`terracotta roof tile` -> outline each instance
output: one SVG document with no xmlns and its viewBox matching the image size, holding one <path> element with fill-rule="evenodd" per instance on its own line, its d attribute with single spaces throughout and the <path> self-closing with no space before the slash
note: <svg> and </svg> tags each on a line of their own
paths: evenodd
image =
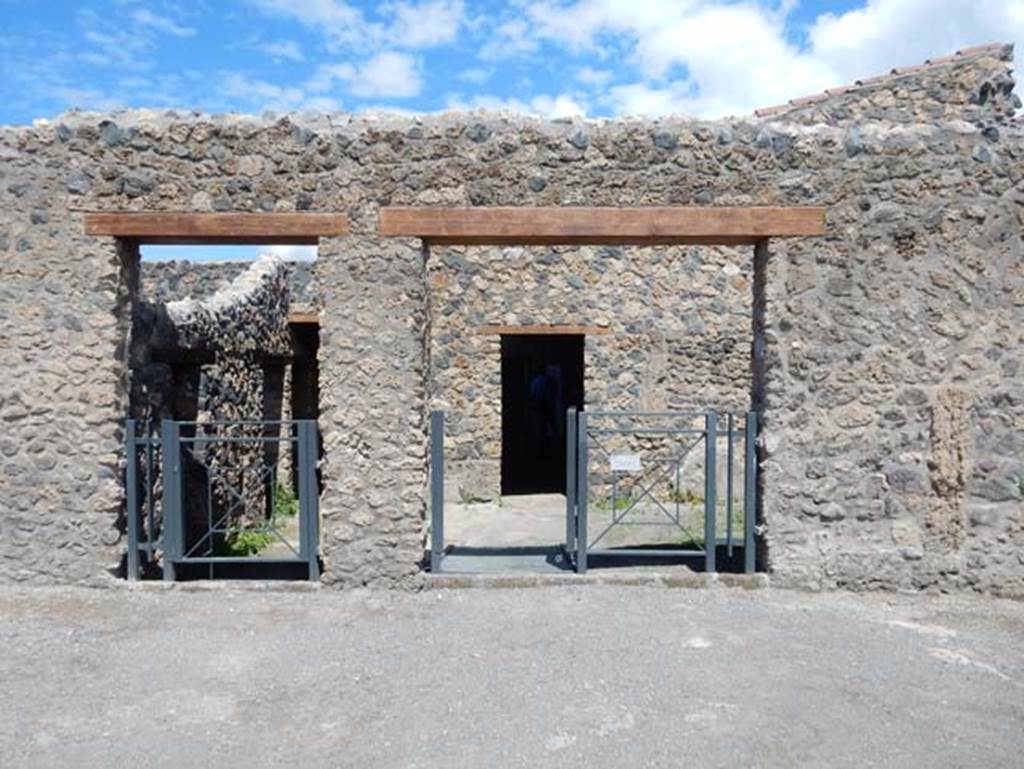
<svg viewBox="0 0 1024 769">
<path fill-rule="evenodd" d="M 854 82 L 858 86 L 862 86 L 873 85 L 887 81 L 893 78 L 891 73 L 889 74 L 880 75 L 858 79 Z"/>
<path fill-rule="evenodd" d="M 827 94 L 823 93 L 793 99 L 788 102 L 788 107 L 797 107 L 804 106 L 822 101 L 829 98 Z"/>
<path fill-rule="evenodd" d="M 792 109 L 792 105 L 788 103 L 784 104 L 762 108 L 755 110 L 755 115 L 759 117 L 765 117 L 785 112 Z"/>
<path fill-rule="evenodd" d="M 890 75 L 902 76 L 927 70 L 931 68 L 931 66 L 927 64 L 920 64 L 911 66 L 892 68 Z"/>
<path fill-rule="evenodd" d="M 995 54 L 1003 52 L 1008 46 L 1000 43 L 993 43 L 962 49 L 950 55 L 931 58 L 920 64 L 894 68 L 886 74 L 859 79 L 852 84 L 833 87 L 819 93 L 792 99 L 788 103 L 754 110 L 757 117 L 767 117 L 781 114 L 790 110 L 820 102 L 832 97 L 862 88 L 876 85 L 908 75 L 914 74 L 951 63 L 961 59 L 989 53 Z"/>
<path fill-rule="evenodd" d="M 824 93 L 830 97 L 837 96 L 852 90 L 855 90 L 855 86 L 851 85 L 844 85 L 826 89 Z"/>
<path fill-rule="evenodd" d="M 994 53 L 999 52 L 1005 47 L 1001 44 L 995 43 L 988 44 L 971 47 L 957 51 L 955 55 L 961 57 L 976 55 L 989 52 Z"/>
</svg>

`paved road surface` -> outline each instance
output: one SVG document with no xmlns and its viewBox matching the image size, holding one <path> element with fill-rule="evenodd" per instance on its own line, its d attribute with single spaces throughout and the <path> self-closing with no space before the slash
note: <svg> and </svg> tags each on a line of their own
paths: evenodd
<svg viewBox="0 0 1024 769">
<path fill-rule="evenodd" d="M 137 590 L 0 589 L 0 765 L 7 767 L 599 767 L 1011 767 L 1024 765 L 1024 604 L 971 597 L 943 598 L 648 587 L 590 585 L 518 589 L 433 590 L 421 593 Z"/>
</svg>

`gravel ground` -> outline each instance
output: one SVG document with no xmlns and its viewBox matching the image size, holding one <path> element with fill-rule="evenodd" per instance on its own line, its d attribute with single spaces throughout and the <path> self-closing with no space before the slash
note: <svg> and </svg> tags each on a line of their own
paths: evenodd
<svg viewBox="0 0 1024 769">
<path fill-rule="evenodd" d="M 580 585 L 521 589 L 430 590 L 419 593 L 358 591 L 172 590 L 0 589 L 0 764 L 4 767 L 322 766 L 345 767 L 532 767 L 559 764 L 593 767 L 764 766 L 1010 767 L 1024 763 L 1024 604 L 986 598 L 793 593 L 781 591 Z"/>
</svg>

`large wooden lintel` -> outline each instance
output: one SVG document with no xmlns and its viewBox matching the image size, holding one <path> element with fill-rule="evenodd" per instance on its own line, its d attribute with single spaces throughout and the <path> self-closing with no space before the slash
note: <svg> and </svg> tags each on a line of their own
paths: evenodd
<svg viewBox="0 0 1024 769">
<path fill-rule="evenodd" d="M 316 245 L 320 237 L 344 235 L 348 233 L 347 219 L 343 214 L 327 213 L 202 213 L 149 212 L 145 213 L 86 213 L 85 228 L 88 235 L 113 236 L 151 244 L 259 244 Z"/>
<path fill-rule="evenodd" d="M 381 235 L 419 237 L 430 243 L 456 245 L 750 245 L 769 238 L 823 235 L 825 230 L 825 209 L 820 207 L 660 207 L 638 208 L 590 207 L 507 207 L 485 208 L 387 207 L 380 210 L 379 229 Z"/>
</svg>

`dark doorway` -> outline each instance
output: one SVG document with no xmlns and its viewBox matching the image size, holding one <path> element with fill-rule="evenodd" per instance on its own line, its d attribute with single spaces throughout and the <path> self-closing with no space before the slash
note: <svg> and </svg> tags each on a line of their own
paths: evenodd
<svg viewBox="0 0 1024 769">
<path fill-rule="evenodd" d="M 502 494 L 565 493 L 565 423 L 567 409 L 571 406 L 582 408 L 584 400 L 584 337 L 580 335 L 503 335 L 501 339 L 502 361 Z"/>
<path fill-rule="evenodd" d="M 319 375 L 318 360 L 319 338 L 319 323 L 298 322 L 290 323 L 293 355 L 292 364 L 291 401 L 291 418 L 298 420 L 317 420 L 319 416 Z M 322 472 L 318 461 L 317 466 L 318 493 L 323 491 Z M 317 431 L 319 459 L 323 457 L 323 449 L 322 434 Z M 298 488 L 297 464 L 293 464 L 293 480 L 294 488 Z"/>
</svg>

